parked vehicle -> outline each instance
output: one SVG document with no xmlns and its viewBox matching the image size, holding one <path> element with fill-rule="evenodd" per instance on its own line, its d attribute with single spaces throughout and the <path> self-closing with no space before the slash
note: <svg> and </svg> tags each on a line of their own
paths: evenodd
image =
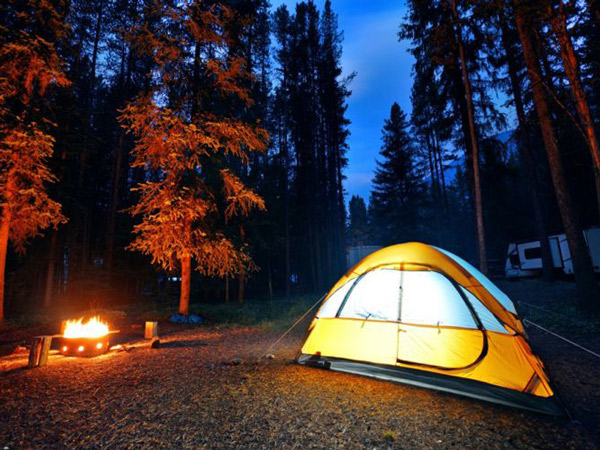
<svg viewBox="0 0 600 450">
<path fill-rule="evenodd" d="M 355 265 L 364 258 L 370 254 L 382 248 L 381 246 L 367 245 L 362 245 L 358 246 L 350 246 L 346 247 L 346 257 L 347 269 L 349 269 Z"/>
<path fill-rule="evenodd" d="M 505 274 L 507 278 L 535 277 L 541 274 L 542 268 L 541 249 L 539 240 L 510 243 L 508 246 L 507 255 L 505 266 Z M 565 234 L 550 235 L 549 240 L 553 263 L 555 271 L 567 275 L 573 275 L 573 265 Z M 600 227 L 594 227 L 583 231 L 584 235 L 592 261 L 595 273 L 600 273 Z"/>
</svg>

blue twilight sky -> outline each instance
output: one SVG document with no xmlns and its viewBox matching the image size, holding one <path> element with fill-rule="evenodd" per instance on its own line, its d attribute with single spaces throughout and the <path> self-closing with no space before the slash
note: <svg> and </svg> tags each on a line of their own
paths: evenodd
<svg viewBox="0 0 600 450">
<path fill-rule="evenodd" d="M 363 196 L 368 202 L 371 181 L 381 143 L 381 131 L 384 119 L 389 116 L 391 106 L 396 100 L 405 112 L 410 113 L 411 71 L 413 60 L 407 49 L 408 43 L 398 41 L 397 34 L 400 23 L 405 14 L 406 9 L 403 0 L 332 0 L 333 9 L 338 15 L 338 24 L 344 35 L 342 65 L 345 74 L 357 73 L 351 85 L 352 94 L 348 100 L 348 108 L 347 117 L 351 120 L 348 157 L 349 163 L 345 173 L 347 177 L 345 187 L 349 196 L 357 194 Z M 296 0 L 270 0 L 274 9 L 282 4 L 286 4 L 291 13 L 295 10 Z M 315 0 L 317 7 L 322 11 L 324 0 Z"/>
</svg>

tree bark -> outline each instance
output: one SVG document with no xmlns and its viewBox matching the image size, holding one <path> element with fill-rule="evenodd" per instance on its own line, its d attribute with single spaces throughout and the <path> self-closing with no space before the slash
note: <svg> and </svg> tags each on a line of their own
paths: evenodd
<svg viewBox="0 0 600 450">
<path fill-rule="evenodd" d="M 271 269 L 271 258 L 269 250 L 267 248 L 267 267 L 268 285 L 269 299 L 272 300 L 273 296 L 272 272 Z"/>
<path fill-rule="evenodd" d="M 238 274 L 238 304 L 242 305 L 244 301 L 245 285 L 245 274 L 242 272 Z"/>
<path fill-rule="evenodd" d="M 487 256 L 483 215 L 479 160 L 479 150 L 475 125 L 473 98 L 467 65 L 464 44 L 462 38 L 462 32 L 455 0 L 452 1 L 452 9 L 456 27 L 456 36 L 463 82 L 465 91 L 467 111 L 469 126 L 469 135 L 472 153 L 473 184 L 474 188 L 474 197 L 476 221 L 478 250 L 479 254 L 479 267 L 482 273 L 487 274 L 488 269 L 487 264 Z"/>
<path fill-rule="evenodd" d="M 45 284 L 44 305 L 45 309 L 51 306 L 55 282 L 55 274 L 56 254 L 56 250 L 58 238 L 58 232 L 55 228 L 52 232 L 50 244 L 47 270 Z"/>
<path fill-rule="evenodd" d="M 179 314 L 186 316 L 189 316 L 190 289 L 191 285 L 191 256 L 187 255 L 181 258 L 181 282 L 180 295 Z"/>
<path fill-rule="evenodd" d="M 4 319 L 4 305 L 5 277 L 6 261 L 8 242 L 10 227 L 10 213 L 5 209 L 2 215 L 2 218 L 0 224 L 0 324 Z"/>
<path fill-rule="evenodd" d="M 563 1 L 559 0 L 558 4 L 558 8 L 555 12 L 548 1 L 545 5 L 546 11 L 550 18 L 550 22 L 559 44 L 561 56 L 567 77 L 568 78 L 576 109 L 583 129 L 585 134 L 588 147 L 593 161 L 596 192 L 596 197 L 598 205 L 598 213 L 600 216 L 600 143 L 597 136 L 592 117 L 586 93 L 581 82 L 579 62 L 570 36 L 567 29 L 566 14 Z"/>
<path fill-rule="evenodd" d="M 595 311 L 599 310 L 600 293 L 584 237 L 579 222 L 579 218 L 567 187 L 563 166 L 552 121 L 550 108 L 541 79 L 541 68 L 535 49 L 531 32 L 531 24 L 528 20 L 523 0 L 512 0 L 515 7 L 515 19 L 533 92 L 535 105 L 546 150 L 551 173 L 559 208 L 573 263 L 575 278 L 577 284 L 581 306 L 586 310 Z"/>
<path fill-rule="evenodd" d="M 106 259 L 105 266 L 107 271 L 111 272 L 113 261 L 115 238 L 116 222 L 119 199 L 119 191 L 120 179 L 123 156 L 123 133 L 119 132 L 119 138 L 115 158 L 113 172 L 112 192 L 109 213 L 108 234 L 107 238 Z"/>
<path fill-rule="evenodd" d="M 2 211 L 2 216 L 0 220 L 0 323 L 4 321 L 5 284 L 6 266 L 6 261 L 9 237 L 12 218 L 12 213 L 10 207 L 13 200 L 14 192 L 16 184 L 14 178 L 14 169 L 10 169 L 7 178 L 7 182 L 4 191 L 5 202 Z"/>
<path fill-rule="evenodd" d="M 509 30 L 507 25 L 504 11 L 500 11 L 501 36 L 507 60 L 508 75 L 510 81 L 518 119 L 521 138 L 520 150 L 524 158 L 529 176 L 529 185 L 531 192 L 534 221 L 540 245 L 542 264 L 542 276 L 545 281 L 551 281 L 553 278 L 553 262 L 550 245 L 548 238 L 547 228 L 543 210 L 543 202 L 540 190 L 540 184 L 536 170 L 534 157 L 527 129 L 527 124 L 522 91 L 518 76 L 517 62 L 510 48 L 508 37 Z"/>
</svg>

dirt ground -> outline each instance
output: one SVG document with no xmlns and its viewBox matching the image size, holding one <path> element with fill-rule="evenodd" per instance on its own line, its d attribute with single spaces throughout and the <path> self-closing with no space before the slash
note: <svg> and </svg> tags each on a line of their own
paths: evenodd
<svg viewBox="0 0 600 450">
<path fill-rule="evenodd" d="M 291 364 L 304 335 L 300 329 L 283 340 L 274 350 L 275 360 L 257 359 L 280 334 L 253 328 L 166 327 L 162 326 L 161 349 L 152 349 L 134 334 L 123 336 L 128 342 L 128 351 L 114 350 L 103 356 L 90 359 L 68 358 L 53 354 L 47 366 L 32 370 L 22 369 L 28 354 L 18 353 L 0 359 L 0 448 L 297 448 L 595 448 L 600 446 L 598 427 L 600 412 L 600 361 L 541 332 L 531 331 L 530 336 L 534 347 L 546 362 L 556 386 L 574 419 L 554 418 L 413 387 Z M 524 295 L 520 286 L 502 286 L 514 298 Z M 592 338 L 585 343 L 592 346 L 598 343 Z"/>
</svg>

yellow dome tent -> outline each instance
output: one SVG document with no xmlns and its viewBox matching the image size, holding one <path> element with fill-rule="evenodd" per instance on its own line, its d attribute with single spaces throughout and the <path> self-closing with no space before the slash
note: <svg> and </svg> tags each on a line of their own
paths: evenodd
<svg viewBox="0 0 600 450">
<path fill-rule="evenodd" d="M 554 394 L 542 361 L 532 352 L 513 302 L 487 278 L 466 261 L 444 250 L 421 243 L 405 243 L 384 248 L 366 257 L 344 275 L 326 296 L 311 324 L 297 362 L 302 364 L 357 374 L 455 393 L 502 404 L 557 415 L 564 413 Z"/>
</svg>

